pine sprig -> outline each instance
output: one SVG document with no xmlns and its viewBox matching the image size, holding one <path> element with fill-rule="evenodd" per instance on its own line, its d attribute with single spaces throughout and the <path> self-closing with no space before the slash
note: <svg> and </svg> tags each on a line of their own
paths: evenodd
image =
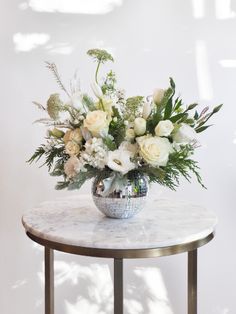
<svg viewBox="0 0 236 314">
<path fill-rule="evenodd" d="M 198 169 L 199 171 L 198 163 L 190 158 L 189 157 L 193 152 L 193 147 L 190 145 L 188 145 L 183 147 L 180 151 L 176 151 L 170 155 L 169 160 L 165 168 L 166 175 L 167 173 L 168 175 L 167 180 L 170 180 L 175 181 L 177 187 L 179 184 L 179 180 L 180 176 L 183 176 L 186 180 L 190 182 L 191 178 L 190 172 L 191 173 L 192 172 L 196 177 L 198 182 L 200 183 L 203 188 L 206 188 L 203 183 L 200 175 Z"/>
<path fill-rule="evenodd" d="M 45 64 L 46 62 L 46 67 L 51 71 L 53 75 L 56 80 L 56 81 L 61 89 L 66 93 L 69 98 L 71 98 L 71 97 L 61 80 L 57 67 L 55 63 L 51 63 L 46 61 Z"/>
<path fill-rule="evenodd" d="M 45 156 L 45 161 L 40 167 L 44 166 L 45 164 L 48 168 L 48 171 L 50 171 L 54 163 L 56 157 L 57 158 L 63 158 L 64 162 L 66 161 L 67 157 L 67 156 L 64 152 L 64 147 L 62 146 L 59 147 L 55 146 L 51 146 L 51 148 L 50 149 L 46 149 L 45 145 L 41 145 L 35 152 L 27 162 L 32 163 L 33 161 L 36 162 L 44 156 Z"/>
<path fill-rule="evenodd" d="M 34 153 L 27 161 L 27 162 L 31 164 L 33 162 L 37 162 L 45 153 L 45 149 L 44 145 L 42 145 L 38 147 Z"/>
</svg>

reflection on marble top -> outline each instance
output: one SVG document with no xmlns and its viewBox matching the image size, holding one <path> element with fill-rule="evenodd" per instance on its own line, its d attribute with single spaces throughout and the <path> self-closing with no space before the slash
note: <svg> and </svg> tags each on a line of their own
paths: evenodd
<svg viewBox="0 0 236 314">
<path fill-rule="evenodd" d="M 168 246 L 185 243 L 203 238 L 214 231 L 217 220 L 215 214 L 201 206 L 190 204 L 184 201 L 173 201 L 165 199 L 150 199 L 146 208 L 133 218 L 127 219 L 113 219 L 105 217 L 98 211 L 93 203 L 92 198 L 88 195 L 79 195 L 77 196 L 62 198 L 56 201 L 44 202 L 34 209 L 24 214 L 22 219 L 25 229 L 32 234 L 41 238 L 66 244 L 95 248 L 124 249 L 132 249 L 155 248 Z"/>
</svg>

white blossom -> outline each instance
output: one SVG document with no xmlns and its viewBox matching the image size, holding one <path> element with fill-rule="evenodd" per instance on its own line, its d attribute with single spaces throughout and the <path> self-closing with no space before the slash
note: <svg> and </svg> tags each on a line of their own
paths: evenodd
<svg viewBox="0 0 236 314">
<path fill-rule="evenodd" d="M 107 148 L 104 144 L 101 138 L 97 138 L 96 137 L 89 139 L 85 144 L 85 149 L 81 154 L 81 158 L 83 158 L 84 162 L 95 168 L 102 169 L 105 167 L 107 160 Z"/>
</svg>

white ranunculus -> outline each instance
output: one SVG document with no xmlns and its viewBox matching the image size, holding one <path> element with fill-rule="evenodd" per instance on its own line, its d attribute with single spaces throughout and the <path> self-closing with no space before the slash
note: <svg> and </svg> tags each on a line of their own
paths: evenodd
<svg viewBox="0 0 236 314">
<path fill-rule="evenodd" d="M 95 96 L 99 99 L 101 99 L 103 97 L 103 93 L 100 86 L 99 86 L 95 81 L 91 83 L 91 87 Z"/>
<path fill-rule="evenodd" d="M 139 136 L 144 134 L 146 131 L 146 120 L 144 118 L 138 117 L 140 118 L 136 118 L 134 121 L 134 130 L 135 134 Z"/>
<path fill-rule="evenodd" d="M 159 104 L 160 104 L 164 96 L 165 92 L 165 90 L 163 89 L 155 89 L 153 93 L 153 99 L 154 103 L 158 105 Z"/>
<path fill-rule="evenodd" d="M 103 111 L 99 110 L 95 110 L 88 113 L 84 121 L 84 127 L 85 127 L 91 132 L 93 136 L 97 137 L 101 137 L 102 136 L 107 135 L 108 131 L 108 127 L 109 123 L 107 119 L 107 113 Z"/>
<path fill-rule="evenodd" d="M 149 164 L 155 167 L 162 166 L 166 166 L 170 154 L 172 150 L 172 146 L 167 138 L 157 137 L 148 136 L 144 136 L 136 139 L 139 145 L 139 155 Z"/>
<path fill-rule="evenodd" d="M 177 143 L 185 145 L 191 143 L 192 141 L 197 140 L 197 135 L 196 131 L 192 127 L 185 123 L 182 123 L 181 125 L 173 135 L 173 140 Z"/>
<path fill-rule="evenodd" d="M 173 130 L 174 128 L 173 123 L 169 120 L 163 120 L 159 122 L 155 128 L 155 134 L 158 136 L 169 136 Z"/>
<path fill-rule="evenodd" d="M 149 116 L 152 110 L 152 107 L 150 103 L 149 102 L 145 102 L 143 106 L 143 108 L 142 117 L 146 120 Z"/>
<path fill-rule="evenodd" d="M 118 150 L 108 152 L 107 161 L 107 166 L 111 169 L 115 171 L 120 172 L 123 176 L 131 170 L 135 168 L 135 164 L 129 160 L 132 156 L 132 153 L 126 150 L 122 149 L 116 149 Z"/>
</svg>

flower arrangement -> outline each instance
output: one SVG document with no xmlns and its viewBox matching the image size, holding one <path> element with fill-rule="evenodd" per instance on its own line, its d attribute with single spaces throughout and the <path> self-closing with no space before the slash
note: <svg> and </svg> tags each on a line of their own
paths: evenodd
<svg viewBox="0 0 236 314">
<path fill-rule="evenodd" d="M 38 161 L 43 155 L 45 159 L 43 165 L 47 165 L 49 173 L 53 176 L 63 177 L 56 185 L 56 189 L 79 189 L 85 181 L 98 176 L 103 179 L 113 176 L 117 180 L 125 179 L 127 175 L 136 172 L 144 174 L 152 182 L 156 182 L 164 186 L 174 189 L 180 184 L 179 180 L 182 175 L 189 181 L 191 177 L 190 173 L 194 174 L 200 184 L 204 187 L 199 171 L 198 163 L 191 157 L 198 146 L 197 135 L 208 128 L 207 122 L 213 115 L 219 111 L 222 105 L 217 105 L 210 113 L 208 106 L 199 113 L 196 109 L 196 103 L 185 106 L 181 98 L 175 96 L 175 83 L 170 77 L 170 86 L 166 89 L 156 89 L 152 96 L 145 96 L 126 97 L 124 90 L 117 88 L 117 82 L 115 74 L 111 69 L 104 78 L 99 80 L 99 70 L 101 65 L 109 61 L 114 62 L 113 57 L 106 50 L 92 49 L 86 53 L 93 58 L 96 64 L 95 78 L 91 85 L 94 96 L 89 96 L 81 90 L 78 78 L 76 73 L 70 84 L 70 91 L 67 90 L 62 82 L 55 64 L 47 62 L 47 66 L 54 76 L 57 82 L 68 98 L 65 102 L 58 93 L 50 95 L 46 105 L 35 102 L 33 103 L 48 116 L 36 121 L 45 124 L 47 128 L 46 143 L 39 146 L 28 162 Z"/>
</svg>

